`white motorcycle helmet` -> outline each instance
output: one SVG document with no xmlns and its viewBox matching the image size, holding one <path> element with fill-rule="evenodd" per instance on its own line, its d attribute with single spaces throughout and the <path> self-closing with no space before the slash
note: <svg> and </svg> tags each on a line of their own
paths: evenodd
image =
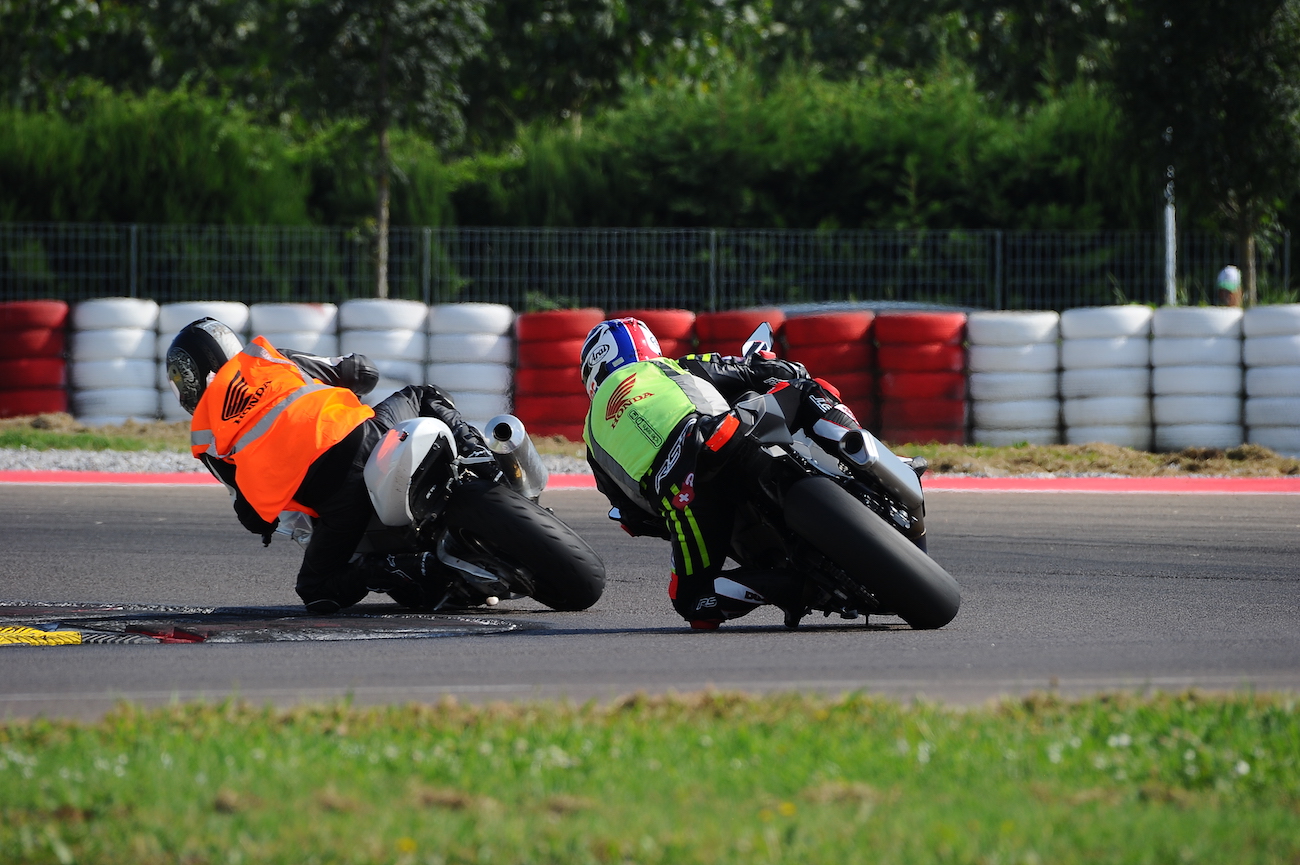
<svg viewBox="0 0 1300 865">
<path fill-rule="evenodd" d="M 588 397 L 593 397 L 597 389 L 607 376 L 615 370 L 630 363 L 662 357 L 662 353 L 657 339 L 644 322 L 634 318 L 624 318 L 601 322 L 590 331 L 581 350 L 580 369 Z"/>
</svg>

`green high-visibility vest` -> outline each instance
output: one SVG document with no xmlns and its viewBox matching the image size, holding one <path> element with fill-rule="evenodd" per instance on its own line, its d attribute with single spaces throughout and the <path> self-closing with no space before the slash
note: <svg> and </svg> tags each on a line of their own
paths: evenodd
<svg viewBox="0 0 1300 865">
<path fill-rule="evenodd" d="M 610 374 L 594 394 L 584 430 L 584 439 L 593 458 L 633 500 L 649 505 L 641 492 L 641 483 L 674 428 L 689 415 L 699 412 L 711 416 L 725 413 L 730 408 L 711 383 L 687 373 L 675 361 L 664 358 L 630 364 Z"/>
</svg>

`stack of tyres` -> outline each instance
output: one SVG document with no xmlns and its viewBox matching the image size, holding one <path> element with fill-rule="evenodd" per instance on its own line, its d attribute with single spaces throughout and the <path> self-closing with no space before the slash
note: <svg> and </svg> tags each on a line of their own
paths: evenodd
<svg viewBox="0 0 1300 865">
<path fill-rule="evenodd" d="M 786 319 L 782 332 L 787 358 L 803 364 L 811 375 L 829 382 L 839 391 L 841 399 L 856 417 L 862 426 L 873 430 L 877 428 L 875 397 L 876 384 L 872 327 L 875 315 L 869 311 L 849 311 L 840 313 L 801 316 Z"/>
<path fill-rule="evenodd" d="M 292 349 L 323 357 L 337 356 L 339 352 L 337 329 L 338 309 L 333 303 L 258 303 L 251 306 L 249 312 L 249 337 L 262 336 L 276 349 Z"/>
<path fill-rule="evenodd" d="M 167 380 L 165 359 L 168 350 L 177 333 L 187 325 L 202 318 L 210 317 L 221 321 L 238 334 L 243 342 L 247 340 L 246 332 L 249 319 L 249 309 L 244 303 L 228 301 L 194 301 L 162 304 L 159 311 L 158 330 L 155 354 L 158 366 L 157 379 L 160 401 L 160 416 L 167 421 L 188 421 L 191 417 L 180 405 Z"/>
<path fill-rule="evenodd" d="M 1258 306 L 1248 310 L 1243 317 L 1243 357 L 1246 365 L 1244 414 L 1247 431 L 1247 441 L 1264 446 L 1285 455 L 1300 457 L 1300 304 Z"/>
<path fill-rule="evenodd" d="M 694 352 L 696 314 L 688 310 L 678 309 L 632 309 L 613 312 L 609 314 L 608 318 L 636 318 L 646 324 L 659 342 L 662 354 L 666 357 L 677 359 Z"/>
<path fill-rule="evenodd" d="M 1061 390 L 1065 440 L 1067 444 L 1106 443 L 1140 449 L 1149 449 L 1152 441 L 1150 402 L 1150 333 L 1153 310 L 1142 305 L 1076 308 L 1061 314 Z"/>
<path fill-rule="evenodd" d="M 698 342 L 698 352 L 703 353 L 715 352 L 727 356 L 739 355 L 744 342 L 764 321 L 770 325 L 774 333 L 779 332 L 785 320 L 785 314 L 780 309 L 765 307 L 755 308 L 718 312 L 698 313 L 695 322 L 695 331 Z"/>
<path fill-rule="evenodd" d="M 1060 434 L 1059 367 L 1059 313 L 1054 311 L 1012 312 L 972 312 L 967 321 L 969 384 L 973 428 L 971 438 L 977 444 L 1003 446 L 1023 443 L 1044 445 L 1058 443 Z"/>
<path fill-rule="evenodd" d="M 467 421 L 482 431 L 492 417 L 509 411 L 512 380 L 511 362 L 513 357 L 511 333 L 515 319 L 514 310 L 506 305 L 486 303 L 454 303 L 432 306 L 429 311 L 428 324 L 430 362 L 426 368 L 425 381 L 438 386 L 448 394 Z"/>
<path fill-rule="evenodd" d="M 966 317 L 964 313 L 917 312 L 913 313 L 883 313 L 874 319 L 879 383 L 879 436 L 889 443 L 926 443 L 965 444 L 967 416 L 964 340 Z"/>
<path fill-rule="evenodd" d="M 1152 365 L 1152 413 L 1154 424 L 1154 448 L 1162 452 L 1179 451 L 1189 447 L 1228 448 L 1240 445 L 1244 440 L 1241 395 L 1243 384 L 1241 332 L 1242 312 L 1238 307 L 1163 307 L 1155 311 L 1152 321 L 1151 361 Z"/>
<path fill-rule="evenodd" d="M 515 324 L 517 356 L 514 404 L 514 413 L 525 425 L 530 434 L 541 436 L 556 436 L 573 441 L 581 441 L 584 421 L 589 403 L 579 372 L 581 348 L 590 329 L 605 319 L 604 311 L 595 308 L 526 313 L 519 316 Z"/>
<path fill-rule="evenodd" d="M 151 420 L 159 416 L 158 365 L 156 359 L 158 304 L 151 300 L 123 297 L 113 297 L 80 302 L 73 309 L 69 375 L 73 415 L 87 425 L 121 424 L 129 420 Z"/>
<path fill-rule="evenodd" d="M 0 418 L 67 411 L 68 406 L 66 366 L 64 356 L 68 308 L 65 302 L 57 300 L 29 300 L 0 303 Z"/>
<path fill-rule="evenodd" d="M 361 398 L 363 403 L 373 406 L 405 386 L 424 384 L 428 341 L 427 328 L 429 308 L 420 301 L 372 298 L 346 300 L 338 310 L 340 352 L 344 354 L 361 354 L 367 356 L 378 368 L 380 378 L 374 389 Z"/>
</svg>

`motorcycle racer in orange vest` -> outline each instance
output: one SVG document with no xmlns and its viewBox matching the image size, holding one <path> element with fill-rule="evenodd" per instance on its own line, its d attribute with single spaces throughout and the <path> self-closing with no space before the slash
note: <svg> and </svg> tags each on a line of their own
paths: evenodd
<svg viewBox="0 0 1300 865">
<path fill-rule="evenodd" d="M 362 475 L 367 458 L 383 436 L 395 423 L 417 417 L 437 417 L 450 427 L 462 455 L 490 455 L 480 434 L 466 423 L 447 395 L 433 385 L 409 385 L 371 408 L 357 399 L 372 389 L 379 378 L 376 368 L 362 355 L 325 358 L 291 350 L 278 350 L 259 335 L 244 347 L 229 326 L 208 317 L 185 326 L 172 341 L 165 359 L 168 380 L 181 404 L 191 415 L 191 452 L 231 491 L 235 512 L 241 523 L 269 544 L 283 510 L 301 511 L 313 517 L 314 525 L 295 588 L 310 613 L 326 615 L 359 602 L 370 591 L 385 592 L 407 606 L 422 606 L 447 586 L 435 556 L 423 553 L 372 558 L 353 555 L 375 512 Z"/>
</svg>

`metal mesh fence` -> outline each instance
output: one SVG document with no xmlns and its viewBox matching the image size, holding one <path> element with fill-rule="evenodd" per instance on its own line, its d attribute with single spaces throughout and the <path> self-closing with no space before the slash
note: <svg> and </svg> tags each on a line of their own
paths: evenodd
<svg viewBox="0 0 1300 865">
<path fill-rule="evenodd" d="M 439 228 L 394 228 L 390 235 L 389 296 L 436 303 L 468 300 L 506 303 L 518 309 L 587 305 L 605 308 L 681 307 L 707 311 L 755 305 L 841 302 L 916 303 L 999 309 L 1056 309 L 1130 301 L 1156 303 L 1164 301 L 1164 238 L 1158 232 L 871 231 Z M 334 228 L 0 223 L 0 299 L 138 296 L 159 300 L 338 301 L 374 295 L 373 239 L 362 232 Z M 1179 234 L 1179 290 L 1182 302 L 1212 301 L 1215 274 L 1237 254 L 1221 235 L 1187 232 Z M 1283 300 L 1290 289 L 1290 237 L 1286 233 L 1260 245 L 1258 267 L 1261 296 Z"/>
</svg>

